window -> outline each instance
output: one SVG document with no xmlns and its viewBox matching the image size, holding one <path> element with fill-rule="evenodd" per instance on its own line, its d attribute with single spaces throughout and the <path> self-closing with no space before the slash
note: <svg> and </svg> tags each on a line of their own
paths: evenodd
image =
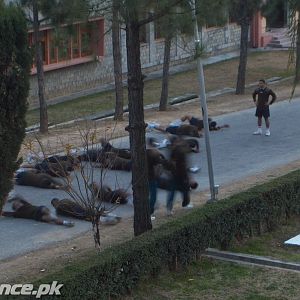
<svg viewBox="0 0 300 300">
<path fill-rule="evenodd" d="M 53 66 L 55 69 L 55 65 L 64 62 L 68 62 L 68 65 L 83 62 L 82 58 L 92 59 L 92 55 L 99 56 L 103 56 L 104 50 L 104 19 L 99 19 L 101 20 L 90 21 L 86 24 L 75 24 L 70 27 L 63 27 L 57 33 L 53 28 L 41 30 L 41 43 L 45 70 L 47 70 L 47 66 Z M 33 43 L 33 33 L 29 32 L 29 39 L 31 46 Z"/>
<path fill-rule="evenodd" d="M 58 59 L 58 50 L 56 46 L 56 42 L 54 34 L 52 30 L 50 31 L 49 32 L 49 50 L 50 64 L 55 63 L 57 63 Z"/>
<path fill-rule="evenodd" d="M 72 47 L 71 45 L 72 51 L 72 58 L 76 58 L 80 57 L 80 43 L 79 32 L 79 28 L 80 28 L 78 24 L 74 26 L 74 35 L 72 35 Z"/>
<path fill-rule="evenodd" d="M 85 25 L 81 25 L 80 27 L 80 31 L 81 49 L 81 57 L 91 55 L 93 50 L 92 44 L 93 40 L 92 33 L 92 26 L 89 24 Z"/>
<path fill-rule="evenodd" d="M 43 30 L 41 33 L 40 31 L 40 36 L 41 46 L 43 62 L 45 64 L 49 63 L 48 62 L 47 43 L 47 36 Z M 28 38 L 30 47 L 33 47 L 34 41 L 33 33 L 29 33 L 29 34 Z M 35 60 L 35 57 L 34 58 Z"/>
<path fill-rule="evenodd" d="M 57 51 L 58 55 L 58 60 L 59 62 L 69 60 L 71 59 L 71 39 L 72 35 L 69 33 L 68 28 L 63 28 L 61 32 L 60 31 L 60 36 L 58 39 Z"/>
</svg>

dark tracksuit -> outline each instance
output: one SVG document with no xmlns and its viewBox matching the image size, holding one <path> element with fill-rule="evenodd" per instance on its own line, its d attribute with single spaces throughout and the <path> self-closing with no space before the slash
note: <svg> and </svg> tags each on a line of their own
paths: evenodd
<svg viewBox="0 0 300 300">
<path fill-rule="evenodd" d="M 43 215 L 51 213 L 47 207 L 43 206 L 36 206 L 31 204 L 25 200 L 22 199 L 21 201 L 23 205 L 15 211 L 11 212 L 5 212 L 7 211 L 2 212 L 3 217 L 4 216 L 18 218 L 31 219 L 39 221 L 43 221 L 42 220 Z"/>
<path fill-rule="evenodd" d="M 86 210 L 82 206 L 75 202 L 69 199 L 61 199 L 63 200 L 59 200 L 58 204 L 54 206 L 55 205 L 53 205 L 56 210 L 56 213 L 60 215 L 69 216 L 74 217 L 78 219 L 89 220 L 91 219 L 89 215 Z"/>
<path fill-rule="evenodd" d="M 158 181 L 156 173 L 156 166 L 165 162 L 165 159 L 161 153 L 156 149 L 147 149 L 146 152 L 147 157 L 148 175 L 149 192 L 150 212 L 152 214 L 154 213 L 154 209 L 157 198 L 157 193 Z"/>
<path fill-rule="evenodd" d="M 255 89 L 255 90 L 252 95 L 254 103 L 255 102 L 257 97 L 257 106 L 255 116 L 260 117 L 260 118 L 263 117 L 266 119 L 270 117 L 269 104 L 268 106 L 269 97 L 271 96 L 272 98 L 270 104 L 272 104 L 276 99 L 276 94 L 270 89 L 268 87 L 262 88 L 258 87 L 260 88 Z"/>
<path fill-rule="evenodd" d="M 167 210 L 171 211 L 173 207 L 174 198 L 176 190 L 179 190 L 183 196 L 183 200 L 182 205 L 183 207 L 187 206 L 190 202 L 190 196 L 189 192 L 190 188 L 189 183 L 189 178 L 187 169 L 186 156 L 186 148 L 180 145 L 176 145 L 172 150 L 171 155 L 171 160 L 173 163 L 173 168 L 172 173 L 173 177 L 172 181 L 171 188 L 167 201 Z"/>
</svg>

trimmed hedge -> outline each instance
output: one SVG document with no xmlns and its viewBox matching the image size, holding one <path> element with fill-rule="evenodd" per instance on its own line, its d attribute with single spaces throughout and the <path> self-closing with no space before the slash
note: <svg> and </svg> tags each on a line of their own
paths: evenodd
<svg viewBox="0 0 300 300">
<path fill-rule="evenodd" d="M 129 241 L 105 250 L 85 261 L 79 262 L 65 268 L 58 273 L 47 276 L 35 284 L 56 281 L 65 284 L 61 290 L 63 296 L 56 299 L 109 299 L 128 292 L 143 278 L 156 274 L 166 267 L 174 267 L 174 264 L 185 265 L 194 260 L 196 256 L 209 246 L 221 246 L 226 248 L 235 235 L 243 236 L 245 234 L 249 235 L 258 234 L 263 230 L 271 230 L 289 217 L 300 212 L 300 171 L 296 171 L 289 174 L 220 201 L 195 209 L 189 213 Z M 51 295 L 51 299 L 57 298 Z"/>
</svg>

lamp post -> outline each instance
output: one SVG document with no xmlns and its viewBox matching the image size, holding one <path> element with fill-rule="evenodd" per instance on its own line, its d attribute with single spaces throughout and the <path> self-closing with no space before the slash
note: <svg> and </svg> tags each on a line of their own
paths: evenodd
<svg viewBox="0 0 300 300">
<path fill-rule="evenodd" d="M 188 0 L 192 10 L 193 19 L 194 27 L 194 32 L 195 46 L 197 61 L 198 82 L 199 86 L 199 94 L 200 102 L 202 110 L 203 120 L 205 135 L 205 139 L 207 158 L 209 179 L 211 198 L 208 202 L 216 200 L 216 195 L 218 192 L 218 187 L 220 186 L 215 186 L 214 182 L 214 178 L 212 160 L 211 149 L 210 144 L 209 129 L 208 116 L 207 109 L 206 96 L 204 76 L 203 66 L 202 61 L 200 56 L 201 54 L 201 42 L 199 34 L 198 25 L 196 14 L 196 5 L 195 0 Z"/>
</svg>

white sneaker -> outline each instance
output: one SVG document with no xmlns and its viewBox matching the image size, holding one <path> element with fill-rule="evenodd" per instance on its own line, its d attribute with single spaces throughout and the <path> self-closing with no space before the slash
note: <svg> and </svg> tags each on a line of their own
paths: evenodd
<svg viewBox="0 0 300 300">
<path fill-rule="evenodd" d="M 266 136 L 270 136 L 270 130 L 267 129 L 265 133 Z"/>
<path fill-rule="evenodd" d="M 260 128 L 258 128 L 257 131 L 253 132 L 253 135 L 261 135 L 262 133 L 262 129 Z"/>
<path fill-rule="evenodd" d="M 156 219 L 155 215 L 151 215 L 151 221 L 154 221 Z"/>
<path fill-rule="evenodd" d="M 187 209 L 191 209 L 195 206 L 191 203 L 188 204 L 188 205 L 183 208 Z"/>
</svg>

